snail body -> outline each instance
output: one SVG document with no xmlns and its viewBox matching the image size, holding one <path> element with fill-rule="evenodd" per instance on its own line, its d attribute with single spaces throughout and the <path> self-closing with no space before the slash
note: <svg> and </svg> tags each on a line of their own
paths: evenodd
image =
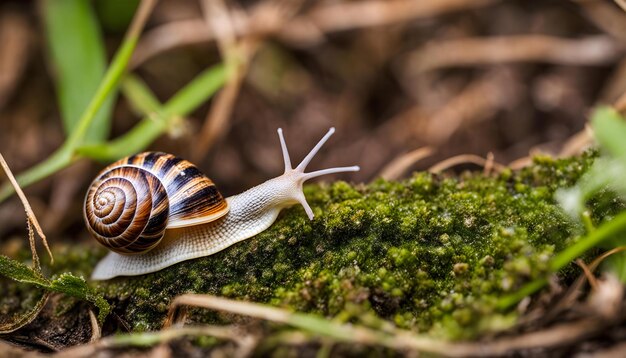
<svg viewBox="0 0 626 358">
<path fill-rule="evenodd" d="M 224 199 L 211 180 L 199 171 L 193 164 L 169 154 L 148 152 L 125 158 L 105 168 L 92 184 L 87 194 L 85 202 L 85 219 L 89 230 L 99 242 L 113 250 L 98 263 L 92 274 L 93 280 L 104 280 L 119 276 L 133 276 L 154 272 L 183 261 L 214 254 L 238 242 L 254 236 L 270 227 L 282 209 L 300 203 L 311 220 L 314 216 L 302 190 L 303 181 L 326 174 L 359 170 L 357 166 L 326 169 L 304 174 L 304 169 L 334 131 L 333 127 L 296 168 L 292 168 L 282 131 L 278 130 L 286 171 L 281 175 L 239 194 Z M 137 187 L 132 190 L 123 188 L 131 183 Z"/>
</svg>

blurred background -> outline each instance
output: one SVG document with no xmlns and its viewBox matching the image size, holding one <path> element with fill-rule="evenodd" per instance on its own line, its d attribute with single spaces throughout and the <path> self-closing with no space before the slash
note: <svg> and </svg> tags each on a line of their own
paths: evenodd
<svg viewBox="0 0 626 358">
<path fill-rule="evenodd" d="M 600 104 L 623 104 L 626 100 L 626 13 L 622 1 L 598 0 L 565 1 L 425 0 L 314 1 L 298 0 L 218 1 L 160 0 L 150 16 L 131 61 L 129 72 L 141 79 L 163 104 L 203 71 L 234 55 L 236 64 L 221 91 L 185 117 L 178 118 L 148 149 L 169 152 L 190 159 L 213 180 L 227 197 L 282 173 L 283 165 L 276 129 L 283 127 L 293 162 L 298 162 L 332 125 L 338 130 L 311 165 L 310 170 L 334 166 L 361 165 L 361 172 L 322 178 L 367 182 L 381 176 L 397 180 L 416 170 L 476 170 L 507 165 L 517 168 L 527 164 L 532 153 L 546 153 L 557 156 L 573 155 L 584 149 L 590 142 L 585 126 L 591 107 Z M 91 51 L 55 40 L 47 2 L 2 1 L 0 11 L 0 149 L 14 173 L 20 173 L 47 158 L 67 138 L 63 125 L 63 90 L 58 79 L 64 76 L 55 59 L 62 53 Z M 79 240 L 88 237 L 82 223 L 82 201 L 88 184 L 105 164 L 84 159 L 24 189 L 50 240 Z M 111 61 L 134 14 L 138 1 L 99 0 L 86 2 L 85 15 L 96 19 L 96 32 L 103 38 L 105 64 Z M 121 92 L 112 102 L 110 128 L 103 138 L 114 138 L 128 132 L 143 117 Z M 24 217 L 20 202 L 14 197 L 0 204 L 0 236 L 7 246 L 11 237 L 24 237 Z M 70 66 L 72 73 L 82 75 L 81 65 Z M 73 30 L 84 31 L 79 19 Z"/>
</svg>

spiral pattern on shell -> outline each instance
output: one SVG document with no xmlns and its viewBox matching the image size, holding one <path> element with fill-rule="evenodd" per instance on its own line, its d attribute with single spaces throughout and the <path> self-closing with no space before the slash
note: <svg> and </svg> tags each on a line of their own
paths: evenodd
<svg viewBox="0 0 626 358">
<path fill-rule="evenodd" d="M 216 220 L 225 215 L 229 210 L 227 202 L 216 188 L 215 184 L 194 165 L 187 161 L 170 154 L 158 152 L 144 152 L 120 160 L 105 168 L 92 183 L 85 198 L 84 215 L 87 226 L 92 235 L 104 246 L 120 254 L 136 254 L 146 252 L 158 245 L 168 228 L 177 228 L 203 224 Z"/>
<path fill-rule="evenodd" d="M 101 244 L 118 253 L 129 254 L 147 252 L 158 244 L 164 235 L 167 224 L 169 212 L 169 203 L 166 191 L 161 182 L 155 175 L 141 168 L 126 166 L 122 166 L 107 171 L 95 180 L 87 194 L 85 205 L 85 219 L 92 234 Z"/>
</svg>

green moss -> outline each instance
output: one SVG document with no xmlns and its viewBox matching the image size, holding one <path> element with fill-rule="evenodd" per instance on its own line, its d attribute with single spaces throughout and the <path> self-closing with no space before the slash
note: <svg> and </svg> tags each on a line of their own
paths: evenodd
<svg viewBox="0 0 626 358">
<path fill-rule="evenodd" d="M 556 188 L 573 185 L 593 161 L 593 155 L 588 154 L 581 157 L 565 160 L 537 157 L 534 165 L 517 172 L 506 170 L 495 178 L 466 172 L 456 179 L 422 172 L 402 182 L 376 181 L 369 185 L 352 186 L 344 182 L 306 187 L 305 193 L 316 215 L 313 221 L 308 220 L 299 206 L 286 210 L 272 227 L 259 235 L 211 256 L 182 263 L 153 274 L 131 278 L 121 278 L 97 284 L 115 307 L 115 312 L 137 330 L 160 329 L 171 298 L 189 292 L 216 294 L 241 300 L 261 302 L 370 326 L 392 323 L 400 327 L 452 338 L 470 337 L 481 331 L 502 328 L 513 323 L 516 315 L 495 313 L 494 302 L 505 293 L 513 292 L 524 283 L 545 273 L 549 259 L 582 234 L 583 229 L 566 218 L 553 200 Z M 78 272 L 87 273 L 103 251 L 80 250 L 83 253 L 68 253 L 59 267 L 77 272 L 75 264 L 81 265 Z M 218 316 L 203 310 L 193 310 L 192 319 L 200 321 L 214 321 Z M 601 218 L 616 207 L 598 206 L 594 217 Z M 562 271 L 563 279 L 569 279 L 575 271 L 571 268 Z"/>
</svg>

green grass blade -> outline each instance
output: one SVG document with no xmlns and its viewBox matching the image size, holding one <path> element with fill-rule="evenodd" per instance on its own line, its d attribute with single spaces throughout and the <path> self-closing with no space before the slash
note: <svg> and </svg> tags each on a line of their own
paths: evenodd
<svg viewBox="0 0 626 358">
<path fill-rule="evenodd" d="M 85 135 L 94 120 L 97 113 L 107 98 L 110 93 L 116 90 L 122 76 L 136 46 L 138 40 L 138 36 L 129 36 L 119 49 L 97 90 L 95 95 L 89 103 L 75 129 L 63 145 L 73 149 L 82 144 Z"/>
<path fill-rule="evenodd" d="M 125 156 L 145 150 L 154 140 L 160 136 L 179 118 L 186 115 L 195 109 L 213 95 L 226 82 L 226 72 L 223 65 L 217 65 L 204 71 L 180 91 L 164 105 L 160 108 L 156 99 L 146 86 L 142 84 L 136 79 L 131 80 L 130 86 L 125 85 L 124 93 L 134 106 L 148 115 L 127 133 L 105 144 L 84 146 L 77 150 L 78 154 L 100 161 L 113 161 Z"/>
<path fill-rule="evenodd" d="M 148 147 L 156 138 L 163 134 L 167 127 L 166 123 L 149 119 L 144 119 L 122 136 L 110 142 L 105 144 L 85 146 L 78 148 L 77 152 L 82 156 L 88 157 L 92 159 L 104 162 L 113 161 L 118 159 L 141 151 Z"/>
<path fill-rule="evenodd" d="M 592 125 L 595 136 L 600 145 L 612 155 L 618 158 L 624 163 L 626 163 L 626 121 L 621 117 L 617 111 L 609 107 L 601 107 L 594 112 L 592 119 Z"/>
<path fill-rule="evenodd" d="M 105 49 L 98 23 L 90 2 L 86 0 L 58 0 L 43 2 L 43 13 L 48 45 L 50 50 L 52 65 L 56 73 L 56 83 L 58 100 L 62 115 L 65 132 L 69 135 L 73 131 L 95 92 L 105 72 L 106 66 L 106 56 Z M 85 136 L 84 140 L 88 143 L 99 142 L 107 138 L 110 128 L 110 122 L 114 93 L 110 93 L 100 108 Z"/>
<path fill-rule="evenodd" d="M 171 115 L 185 116 L 203 103 L 225 84 L 227 77 L 227 72 L 224 64 L 219 64 L 207 69 L 174 95 L 165 105 L 165 111 Z"/>
<path fill-rule="evenodd" d="M 127 75 L 122 83 L 122 92 L 133 108 L 144 115 L 149 116 L 156 112 L 158 113 L 163 111 L 162 105 L 146 84 L 137 76 L 131 74 Z"/>
</svg>

